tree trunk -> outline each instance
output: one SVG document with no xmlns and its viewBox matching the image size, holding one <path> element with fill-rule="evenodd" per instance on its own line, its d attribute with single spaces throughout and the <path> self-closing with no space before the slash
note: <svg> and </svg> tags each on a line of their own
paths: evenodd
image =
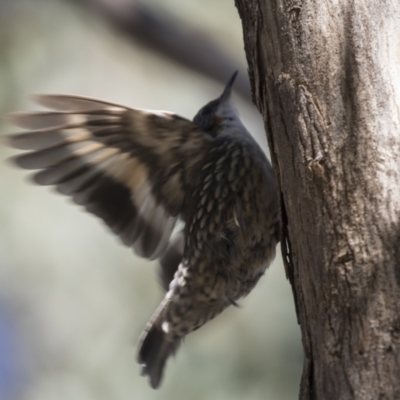
<svg viewBox="0 0 400 400">
<path fill-rule="evenodd" d="M 396 0 L 339 0 L 335 1 L 289 0 L 235 0 L 243 22 L 245 43 L 254 100 L 264 118 L 273 163 L 280 191 L 282 223 L 282 247 L 301 327 L 305 358 L 299 399 L 358 399 L 367 400 L 400 399 L 400 2 Z"/>
</svg>

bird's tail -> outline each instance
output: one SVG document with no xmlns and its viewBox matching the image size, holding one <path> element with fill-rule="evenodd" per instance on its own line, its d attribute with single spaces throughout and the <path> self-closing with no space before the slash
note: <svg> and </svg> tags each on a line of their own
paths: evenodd
<svg viewBox="0 0 400 400">
<path fill-rule="evenodd" d="M 165 364 L 170 355 L 173 355 L 178 349 L 181 339 L 171 340 L 167 340 L 167 335 L 162 328 L 162 320 L 161 316 L 165 305 L 168 300 L 164 297 L 164 301 L 160 305 L 149 322 L 139 338 L 138 353 L 138 361 L 142 368 L 142 375 L 148 375 L 150 379 L 150 383 L 153 388 L 157 388 L 161 381 Z M 184 239 L 183 232 L 179 232 L 171 243 L 163 257 L 159 260 L 160 264 L 160 268 L 159 272 L 161 283 L 165 291 L 168 292 L 170 282 L 172 281 L 182 259 L 184 244 Z"/>
<path fill-rule="evenodd" d="M 139 340 L 138 361 L 142 368 L 142 376 L 148 375 L 150 379 L 150 383 L 153 389 L 158 388 L 163 375 L 163 371 L 166 361 L 170 355 L 173 355 L 177 350 L 181 341 L 180 339 L 172 341 L 167 340 L 167 336 L 158 323 L 155 321 L 144 330 Z"/>
</svg>

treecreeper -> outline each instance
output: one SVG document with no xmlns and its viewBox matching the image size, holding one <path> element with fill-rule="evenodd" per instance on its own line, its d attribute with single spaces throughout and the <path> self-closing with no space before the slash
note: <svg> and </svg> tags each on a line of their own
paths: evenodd
<svg viewBox="0 0 400 400">
<path fill-rule="evenodd" d="M 35 95 L 36 102 L 52 111 L 47 112 L 15 113 L 9 116 L 12 122 L 26 131 L 4 137 L 6 143 L 14 148 L 30 151 L 14 157 L 15 163 L 22 168 L 40 170 L 33 175 L 34 182 L 41 185 L 54 185 L 58 192 L 72 197 L 75 202 L 102 219 L 120 239 L 140 256 L 159 260 L 161 281 L 166 294 L 139 338 L 137 359 L 142 367 L 143 375 L 148 375 L 153 389 L 160 385 L 166 360 L 176 351 L 185 336 L 205 324 L 251 291 L 274 258 L 279 235 L 278 200 L 272 167 L 261 149 L 242 123 L 231 101 L 231 92 L 236 72 L 228 82 L 221 96 L 202 107 L 192 121 L 169 112 L 135 109 L 94 99 L 67 95 Z M 182 229 L 174 230 L 177 220 L 183 221 Z"/>
</svg>

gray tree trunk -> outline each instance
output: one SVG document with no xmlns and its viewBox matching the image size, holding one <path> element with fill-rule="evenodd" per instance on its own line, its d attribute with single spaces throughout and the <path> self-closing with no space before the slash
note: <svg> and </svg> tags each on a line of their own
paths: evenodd
<svg viewBox="0 0 400 400">
<path fill-rule="evenodd" d="M 254 100 L 264 118 L 273 163 L 280 190 L 283 230 L 282 245 L 302 331 L 305 359 L 299 399 L 334 400 L 360 399 L 365 400 L 400 399 L 400 0 L 235 0 L 243 23 L 245 44 Z"/>
</svg>

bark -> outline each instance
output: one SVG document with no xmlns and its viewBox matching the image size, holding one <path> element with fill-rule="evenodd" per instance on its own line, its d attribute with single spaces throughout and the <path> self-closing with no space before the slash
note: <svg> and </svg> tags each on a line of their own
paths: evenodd
<svg viewBox="0 0 400 400">
<path fill-rule="evenodd" d="M 254 100 L 263 116 L 281 197 L 282 233 L 282 246 L 301 328 L 305 357 L 299 399 L 372 399 L 400 399 L 400 109 L 400 3 L 396 0 L 351 0 L 323 1 L 301 0 L 235 0 L 243 23 L 245 45 Z"/>
</svg>

